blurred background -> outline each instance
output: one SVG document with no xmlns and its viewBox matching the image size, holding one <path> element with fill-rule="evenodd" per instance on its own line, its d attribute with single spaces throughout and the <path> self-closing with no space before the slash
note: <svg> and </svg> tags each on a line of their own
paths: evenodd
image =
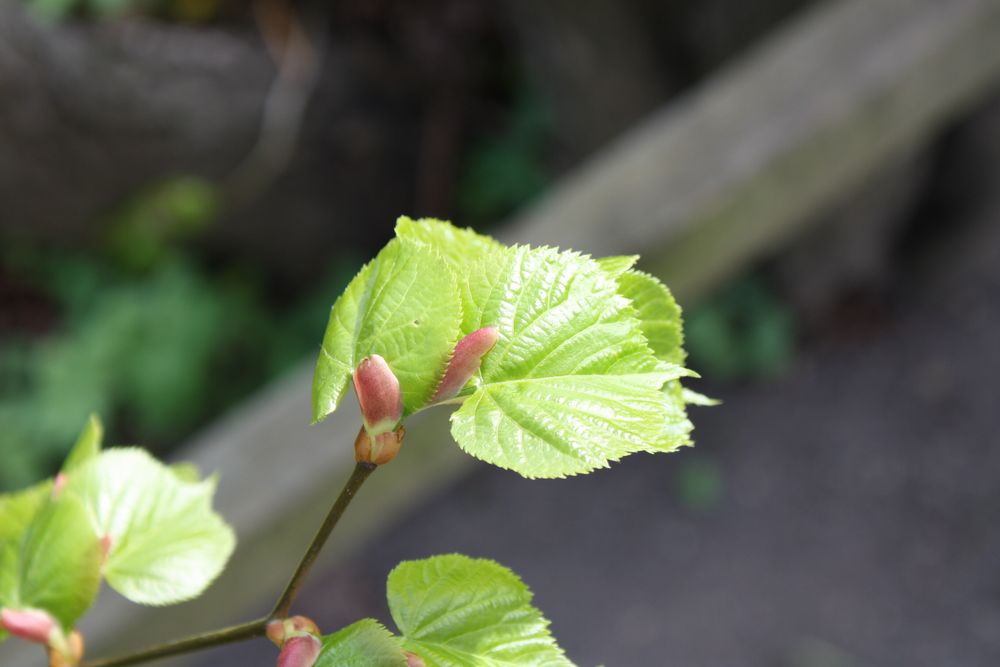
<svg viewBox="0 0 1000 667">
<path fill-rule="evenodd" d="M 534 483 L 468 460 L 450 443 L 444 414 L 414 425 L 391 477 L 365 495 L 300 607 L 328 631 L 369 614 L 387 621 L 383 579 L 398 560 L 454 551 L 496 559 L 522 574 L 571 658 L 581 665 L 809 667 L 971 666 L 1000 664 L 1000 409 L 1000 0 L 494 0 L 0 0 L 0 492 L 52 474 L 92 411 L 104 418 L 111 444 L 142 443 L 163 458 L 187 457 L 222 475 L 219 504 L 242 538 L 232 569 L 206 598 L 183 609 L 133 613 L 106 593 L 86 628 L 94 656 L 264 613 L 346 475 L 355 424 L 351 411 L 308 429 L 310 371 L 331 304 L 361 264 L 388 240 L 397 215 L 442 217 L 513 242 L 549 243 L 600 255 L 641 252 L 644 268 L 666 279 L 685 308 L 690 365 L 704 377 L 696 389 L 724 400 L 722 407 L 695 410 L 697 447 L 666 457 L 635 456 L 586 478 Z M 266 665 L 274 656 L 256 642 L 165 665 Z M 9 643 L 0 649 L 0 664 L 31 665 L 39 657 Z"/>
</svg>

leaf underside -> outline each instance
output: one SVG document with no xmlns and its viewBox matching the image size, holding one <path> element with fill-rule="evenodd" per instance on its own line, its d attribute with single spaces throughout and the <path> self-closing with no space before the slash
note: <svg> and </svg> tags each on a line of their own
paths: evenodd
<svg viewBox="0 0 1000 667">
<path fill-rule="evenodd" d="M 112 544 L 103 570 L 109 585 L 125 597 L 137 603 L 157 606 L 177 603 L 197 597 L 221 572 L 235 546 L 233 530 L 212 510 L 211 502 L 215 487 L 215 479 L 194 483 L 184 481 L 170 468 L 158 462 L 142 449 L 122 448 L 107 451 L 72 475 L 65 491 L 80 498 L 85 506 L 89 525 L 98 538 L 108 536 Z"/>
</svg>

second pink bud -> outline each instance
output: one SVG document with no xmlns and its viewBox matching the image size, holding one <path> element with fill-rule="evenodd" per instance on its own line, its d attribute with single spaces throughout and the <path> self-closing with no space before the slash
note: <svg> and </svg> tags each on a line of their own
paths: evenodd
<svg viewBox="0 0 1000 667">
<path fill-rule="evenodd" d="M 451 398 L 457 395 L 479 369 L 483 358 L 496 344 L 499 338 L 499 330 L 492 326 L 479 329 L 465 336 L 457 343 L 452 357 L 432 399 L 432 403 L 443 401 Z"/>
</svg>

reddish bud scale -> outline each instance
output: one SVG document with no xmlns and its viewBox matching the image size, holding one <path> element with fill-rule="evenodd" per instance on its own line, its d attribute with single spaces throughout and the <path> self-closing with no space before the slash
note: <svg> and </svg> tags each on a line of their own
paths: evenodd
<svg viewBox="0 0 1000 667">
<path fill-rule="evenodd" d="M 376 353 L 361 360 L 353 374 L 353 379 L 366 430 L 373 437 L 394 430 L 403 416 L 403 402 L 399 382 L 384 359 Z"/>
<path fill-rule="evenodd" d="M 284 621 L 277 619 L 269 621 L 266 627 L 266 637 L 273 643 L 280 648 L 284 643 L 286 634 Z"/>
<path fill-rule="evenodd" d="M 420 657 L 413 653 L 405 650 L 405 654 L 407 662 L 407 667 L 426 667 L 425 663 Z"/>
<path fill-rule="evenodd" d="M 322 648 L 321 640 L 310 634 L 291 637 L 285 642 L 277 661 L 277 667 L 312 667 L 318 658 Z"/>
<path fill-rule="evenodd" d="M 103 535 L 100 540 L 100 544 L 102 563 L 106 563 L 113 545 L 113 537 L 109 534 Z"/>
<path fill-rule="evenodd" d="M 492 326 L 479 329 L 463 337 L 456 345 L 453 355 L 432 399 L 432 403 L 449 399 L 457 395 L 479 369 L 483 358 L 496 344 L 499 338 L 499 330 Z"/>
<path fill-rule="evenodd" d="M 78 631 L 73 631 L 68 638 L 62 639 L 59 646 L 50 646 L 48 653 L 49 663 L 49 667 L 75 667 L 79 665 L 83 659 L 84 649 L 84 644 L 82 636 Z"/>
<path fill-rule="evenodd" d="M 55 478 L 52 489 L 52 497 L 57 498 L 65 487 L 68 481 L 67 475 L 63 472 L 59 472 Z"/>
<path fill-rule="evenodd" d="M 355 442 L 356 461 L 360 463 L 373 463 L 377 465 L 383 465 L 391 461 L 399 452 L 406 430 L 400 425 L 396 430 L 380 434 L 373 439 L 364 427 L 361 428 Z"/>
<path fill-rule="evenodd" d="M 272 619 L 266 626 L 265 633 L 268 639 L 280 648 L 289 640 L 294 637 L 308 635 L 319 637 L 321 633 L 316 623 L 307 617 L 299 615 L 283 619 Z"/>
<path fill-rule="evenodd" d="M 0 625 L 8 632 L 14 636 L 27 641 L 44 645 L 48 645 L 54 631 L 59 630 L 54 618 L 45 611 L 31 609 L 21 610 L 4 609 L 0 610 Z"/>
</svg>

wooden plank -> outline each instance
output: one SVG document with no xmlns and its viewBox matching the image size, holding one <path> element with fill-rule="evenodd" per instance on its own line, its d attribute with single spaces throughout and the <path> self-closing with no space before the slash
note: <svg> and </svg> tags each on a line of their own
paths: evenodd
<svg viewBox="0 0 1000 667">
<path fill-rule="evenodd" d="M 824 4 L 783 28 L 751 54 L 679 102 L 664 109 L 586 165 L 548 197 L 515 221 L 507 237 L 605 253 L 643 253 L 647 268 L 663 277 L 684 300 L 697 297 L 797 231 L 818 212 L 856 191 L 872 173 L 899 158 L 996 86 L 1000 73 L 1000 3 L 996 0 L 854 0 Z"/>
</svg>

